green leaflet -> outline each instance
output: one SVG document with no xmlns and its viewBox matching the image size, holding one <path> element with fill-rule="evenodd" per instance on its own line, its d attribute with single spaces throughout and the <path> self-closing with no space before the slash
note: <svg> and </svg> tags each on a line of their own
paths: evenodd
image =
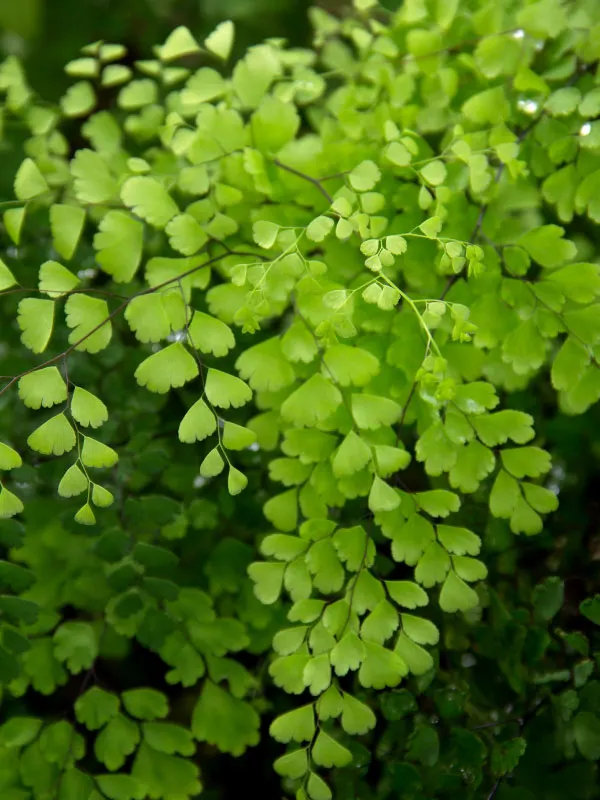
<svg viewBox="0 0 600 800">
<path fill-rule="evenodd" d="M 200 466 L 200 475 L 207 478 L 216 476 L 223 470 L 225 463 L 217 448 L 213 448 L 202 462 Z"/>
<path fill-rule="evenodd" d="M 530 415 L 510 409 L 506 409 L 493 414 L 478 416 L 473 421 L 477 434 L 484 444 L 491 447 L 500 444 L 505 444 L 509 438 L 518 444 L 523 444 L 533 438 L 534 432 L 532 427 L 533 419 Z"/>
<path fill-rule="evenodd" d="M 108 418 L 108 411 L 106 405 L 97 397 L 90 392 L 78 386 L 74 389 L 71 401 L 71 412 L 75 420 L 81 425 L 85 427 L 90 426 L 94 428 L 100 427 Z"/>
<path fill-rule="evenodd" d="M 76 249 L 84 227 L 86 216 L 85 210 L 74 205 L 53 204 L 50 208 L 50 223 L 54 247 L 61 256 L 66 259 L 71 259 Z"/>
<path fill-rule="evenodd" d="M 308 427 L 323 421 L 333 413 L 341 403 L 342 397 L 338 389 L 329 381 L 319 374 L 315 374 L 299 388 L 290 394 L 283 403 L 281 407 L 281 413 L 284 419 L 299 425 Z"/>
<path fill-rule="evenodd" d="M 138 719 L 145 720 L 153 720 L 162 718 L 167 716 L 169 709 L 168 703 L 165 695 L 155 689 L 147 688 L 139 688 L 126 691 L 122 694 L 122 701 L 125 708 L 129 714 Z"/>
<path fill-rule="evenodd" d="M 0 258 L 0 292 L 10 288 L 16 284 L 16 280 L 14 276 L 10 270 Z"/>
<path fill-rule="evenodd" d="M 252 746 L 258 743 L 258 733 L 259 717 L 255 710 L 246 702 L 231 695 L 215 684 L 207 680 L 194 710 L 192 721 L 192 732 L 195 738 L 217 745 L 221 751 L 237 755 L 242 754 L 248 746 Z"/>
<path fill-rule="evenodd" d="M 232 466 L 230 466 L 228 474 L 228 482 L 227 484 L 229 493 L 234 496 L 238 494 L 244 490 L 248 483 L 247 477 L 240 471 Z"/>
<path fill-rule="evenodd" d="M 381 174 L 375 163 L 369 160 L 365 160 L 352 171 L 349 177 L 350 183 L 353 189 L 360 192 L 371 190 L 377 183 L 380 180 Z"/>
<path fill-rule="evenodd" d="M 128 283 L 132 280 L 141 261 L 143 241 L 143 225 L 126 212 L 117 210 L 109 210 L 103 218 L 93 241 L 94 248 L 98 251 L 96 259 L 104 271 L 113 277 L 118 282 Z"/>
<path fill-rule="evenodd" d="M 156 294 L 143 294 L 133 298 L 127 305 L 125 312 L 125 317 L 136 337 L 143 343 L 158 342 L 167 337 L 172 330 L 164 295 Z"/>
<path fill-rule="evenodd" d="M 21 339 L 24 345 L 35 353 L 40 353 L 45 350 L 51 337 L 54 323 L 54 301 L 34 298 L 26 298 L 19 303 L 17 321 L 22 332 Z"/>
<path fill-rule="evenodd" d="M 460 505 L 460 501 L 457 495 L 451 492 L 439 489 L 430 491 L 416 493 L 415 498 L 417 503 L 425 512 L 434 517 L 446 517 L 450 514 L 459 510 Z"/>
<path fill-rule="evenodd" d="M 387 398 L 365 394 L 352 394 L 352 414 L 358 426 L 365 429 L 376 429 L 383 425 L 391 425 L 398 421 L 402 411 L 401 407 L 393 401 Z"/>
<path fill-rule="evenodd" d="M 30 408 L 37 409 L 42 407 L 47 408 L 67 400 L 67 387 L 64 380 L 57 367 L 51 366 L 31 373 L 22 377 L 19 382 L 18 389 L 20 399 Z"/>
<path fill-rule="evenodd" d="M 146 358 L 137 368 L 135 372 L 135 377 L 139 384 L 156 393 L 166 393 L 172 388 L 180 387 L 198 375 L 198 367 L 194 359 L 180 342 L 176 342 Z"/>
<path fill-rule="evenodd" d="M 213 404 L 221 408 L 227 409 L 231 407 L 236 408 L 241 406 L 248 402 L 252 396 L 252 392 L 245 382 L 235 376 L 229 374 L 215 369 L 209 369 L 205 383 L 205 390 L 208 400 Z"/>
<path fill-rule="evenodd" d="M 212 32 L 204 41 L 204 45 L 207 50 L 225 60 L 229 57 L 234 40 L 235 31 L 233 22 L 227 20 L 218 24 Z"/>
<path fill-rule="evenodd" d="M 556 267 L 575 256 L 576 248 L 573 243 L 563 239 L 564 229 L 555 225 L 547 225 L 532 230 L 519 239 L 519 244 L 526 249 L 532 258 L 544 267 Z"/>
<path fill-rule="evenodd" d="M 134 722 L 119 712 L 107 724 L 96 738 L 94 746 L 95 757 L 111 771 L 119 770 L 123 765 L 127 757 L 134 753 L 140 740 L 139 730 Z"/>
<path fill-rule="evenodd" d="M 361 685 L 366 688 L 380 689 L 397 686 L 409 671 L 405 661 L 396 652 L 388 650 L 381 646 L 373 643 L 365 643 L 365 658 L 360 668 L 358 675 Z"/>
<path fill-rule="evenodd" d="M 231 422 L 225 422 L 223 430 L 223 434 L 222 438 L 224 447 L 228 449 L 237 450 L 245 449 L 255 443 L 257 438 L 255 433 L 249 429 Z"/>
<path fill-rule="evenodd" d="M 355 385 L 360 386 L 367 384 L 379 371 L 379 361 L 367 351 L 356 348 L 351 348 L 345 345 L 338 345 L 327 349 L 324 355 L 324 363 L 338 385 L 343 386 Z"/>
<path fill-rule="evenodd" d="M 65 472 L 58 485 L 58 492 L 61 497 L 71 497 L 76 496 L 88 490 L 89 481 L 86 476 L 75 463 Z"/>
<path fill-rule="evenodd" d="M 227 86 L 221 75 L 213 69 L 209 67 L 201 67 L 190 79 L 187 83 L 186 88 L 182 94 L 182 101 L 186 104 L 196 104 L 212 100 L 219 97 L 225 93 Z"/>
<path fill-rule="evenodd" d="M 349 764 L 352 760 L 352 755 L 350 751 L 334 739 L 329 735 L 321 731 L 318 736 L 312 750 L 312 756 L 315 762 L 319 765 L 327 768 L 338 767 L 343 767 Z"/>
<path fill-rule="evenodd" d="M 200 47 L 187 27 L 183 26 L 179 26 L 169 34 L 165 42 L 160 49 L 160 57 L 162 61 L 170 61 L 199 51 Z"/>
<path fill-rule="evenodd" d="M 266 96 L 251 117 L 251 129 L 255 146 L 260 150 L 267 152 L 277 152 L 289 141 L 295 137 L 300 125 L 300 119 L 293 105 L 288 104 L 274 97 Z"/>
<path fill-rule="evenodd" d="M 295 378 L 294 371 L 285 357 L 282 348 L 281 340 L 273 337 L 258 345 L 249 348 L 236 360 L 236 367 L 243 379 L 247 381 L 254 391 L 277 391 L 292 384 Z"/>
<path fill-rule="evenodd" d="M 75 446 L 76 438 L 74 430 L 63 413 L 50 418 L 50 419 L 39 427 L 28 437 L 27 442 L 30 447 L 40 453 L 47 455 L 60 455 L 71 450 Z"/>
<path fill-rule="evenodd" d="M 352 474 L 358 471 L 368 464 L 371 460 L 371 451 L 367 444 L 351 430 L 337 450 L 332 460 L 333 473 L 338 477 Z"/>
<path fill-rule="evenodd" d="M 104 203 L 113 199 L 117 191 L 117 184 L 106 163 L 99 154 L 91 150 L 84 149 L 78 151 L 71 163 L 70 167 L 74 180 L 74 186 L 77 199 L 83 203 Z"/>
<path fill-rule="evenodd" d="M 235 337 L 229 326 L 220 320 L 196 310 L 188 329 L 188 337 L 194 347 L 204 353 L 210 353 L 218 357 L 225 356 L 231 348 L 235 347 Z"/>
<path fill-rule="evenodd" d="M 366 642 L 371 641 L 381 645 L 394 633 L 398 626 L 399 622 L 399 617 L 397 612 L 393 606 L 386 599 L 377 604 L 371 613 L 364 620 L 361 627 L 361 637 Z"/>
<path fill-rule="evenodd" d="M 540 448 L 534 447 L 523 447 L 521 448 L 501 450 L 501 457 L 505 468 L 513 477 L 522 478 L 526 476 L 533 477 L 537 477 L 547 472 L 550 468 L 551 464 L 549 454 Z"/>
<path fill-rule="evenodd" d="M 272 480 L 278 481 L 287 486 L 303 484 L 307 479 L 311 472 L 310 467 L 299 460 L 282 458 L 270 462 L 269 467 L 269 473 Z"/>
<path fill-rule="evenodd" d="M 97 784 L 99 788 L 106 797 L 116 800 L 138 800 L 143 797 L 146 790 L 144 784 L 128 775 L 120 774 L 113 775 L 109 774 L 105 774 L 97 777 Z"/>
<path fill-rule="evenodd" d="M 80 524 L 92 526 L 96 524 L 96 517 L 92 508 L 89 503 L 85 503 L 78 511 L 74 516 L 74 520 Z"/>
<path fill-rule="evenodd" d="M 61 108 L 66 117 L 81 117 L 90 113 L 95 106 L 96 102 L 95 94 L 92 85 L 86 81 L 79 81 L 70 87 L 61 99 Z"/>
<path fill-rule="evenodd" d="M 55 632 L 53 637 L 54 645 L 54 653 L 58 660 L 65 663 L 71 673 L 76 674 L 92 665 L 98 653 L 98 644 L 94 630 L 88 623 L 68 622 L 60 626 Z"/>
<path fill-rule="evenodd" d="M 164 228 L 178 212 L 177 206 L 161 183 L 156 179 L 149 177 L 132 177 L 127 180 L 121 190 L 121 197 L 124 203 L 133 210 L 135 214 L 157 228 Z"/>
<path fill-rule="evenodd" d="M 418 585 L 409 581 L 386 581 L 386 588 L 393 600 L 398 604 L 406 608 L 414 608 L 426 605 L 428 601 L 427 593 Z"/>
<path fill-rule="evenodd" d="M 157 93 L 157 87 L 153 80 L 141 79 L 132 81 L 122 88 L 119 93 L 117 102 L 120 107 L 127 110 L 135 110 L 151 104 L 156 101 Z"/>
<path fill-rule="evenodd" d="M 57 297 L 70 292 L 79 285 L 79 279 L 57 262 L 48 261 L 40 266 L 39 278 L 38 285 L 40 290 L 52 297 Z"/>
<path fill-rule="evenodd" d="M 0 519 L 8 519 L 22 512 L 24 508 L 22 501 L 13 493 L 3 486 L 0 495 Z"/>
<path fill-rule="evenodd" d="M 36 163 L 30 158 L 26 158 L 21 164 L 15 177 L 14 184 L 14 192 L 16 197 L 20 200 L 29 200 L 37 196 L 45 193 L 49 187 L 44 177 Z"/>
<path fill-rule="evenodd" d="M 86 467 L 99 467 L 106 468 L 114 466 L 117 462 L 118 456 L 114 450 L 103 443 L 90 437 L 86 436 L 83 439 L 83 445 L 81 451 L 81 460 Z"/>
<path fill-rule="evenodd" d="M 403 659 L 411 673 L 418 676 L 425 674 L 434 667 L 434 660 L 430 653 L 403 633 L 402 632 L 398 638 L 395 648 L 395 652 Z"/>
<path fill-rule="evenodd" d="M 369 495 L 369 507 L 374 513 L 384 511 L 392 511 L 400 505 L 400 498 L 393 488 L 375 475 Z"/>
<path fill-rule="evenodd" d="M 20 242 L 22 228 L 25 218 L 26 209 L 24 208 L 9 209 L 3 213 L 3 221 L 8 234 L 13 242 L 18 245 Z"/>
<path fill-rule="evenodd" d="M 275 563 L 256 562 L 248 567 L 248 574 L 255 584 L 255 593 L 259 600 L 268 605 L 274 603 L 278 598 L 281 592 L 285 567 L 283 564 Z"/>
<path fill-rule="evenodd" d="M 275 720 L 272 724 L 270 730 L 271 735 L 279 741 L 285 743 L 292 741 L 298 742 L 309 741 L 312 737 L 315 729 L 314 712 L 312 705 L 307 705 L 282 715 Z"/>
<path fill-rule="evenodd" d="M 273 497 L 264 505 L 263 512 L 269 521 L 281 530 L 288 531 L 292 530 L 296 527 L 298 510 L 297 509 L 297 501 L 298 495 L 297 490 L 292 489 Z"/>
<path fill-rule="evenodd" d="M 66 320 L 68 327 L 72 329 L 69 335 L 69 343 L 79 350 L 95 354 L 108 346 L 112 335 L 112 326 L 110 320 L 108 305 L 105 300 L 87 296 L 83 294 L 74 294 L 69 297 L 65 305 Z"/>
<path fill-rule="evenodd" d="M 389 476 L 406 468 L 409 464 L 411 460 L 411 454 L 406 450 L 386 445 L 379 445 L 374 448 L 375 461 L 378 473 L 384 478 Z"/>
<path fill-rule="evenodd" d="M 4 443 L 0 443 L 0 470 L 9 470 L 17 468 L 21 466 L 22 462 L 21 458 L 15 450 Z"/>
<path fill-rule="evenodd" d="M 278 774 L 294 779 L 301 777 L 305 774 L 308 768 L 308 760 L 306 750 L 296 750 L 278 758 L 274 763 L 274 768 Z"/>
<path fill-rule="evenodd" d="M 170 245 L 176 250 L 184 255 L 189 256 L 199 251 L 208 240 L 208 236 L 191 214 L 181 214 L 174 217 L 166 226 L 166 232 L 169 237 Z"/>
<path fill-rule="evenodd" d="M 152 786 L 154 794 L 160 797 L 171 794 L 187 796 L 191 796 L 201 790 L 198 767 L 189 761 L 176 756 L 161 753 L 143 742 L 138 751 L 132 769 L 132 777 L 145 787 Z"/>
<path fill-rule="evenodd" d="M 477 535 L 465 528 L 446 526 L 448 525 L 437 525 L 437 535 L 441 543 L 448 552 L 458 555 L 477 555 L 481 547 L 481 540 Z"/>
<path fill-rule="evenodd" d="M 478 604 L 478 597 L 474 590 L 472 589 L 451 570 L 445 580 L 440 593 L 439 603 L 442 610 L 452 613 L 458 611 L 467 611 Z"/>
<path fill-rule="evenodd" d="M 355 526 L 351 528 L 340 529 L 334 534 L 333 541 L 338 556 L 345 564 L 347 569 L 354 572 L 358 571 L 364 566 L 371 567 L 375 557 L 375 549 L 373 543 L 367 536 L 366 532 L 362 526 Z"/>
<path fill-rule="evenodd" d="M 148 745 L 157 751 L 169 754 L 180 754 L 185 756 L 189 756 L 194 754 L 196 748 L 191 734 L 183 727 L 166 722 L 147 722 L 142 725 L 143 736 Z"/>
</svg>

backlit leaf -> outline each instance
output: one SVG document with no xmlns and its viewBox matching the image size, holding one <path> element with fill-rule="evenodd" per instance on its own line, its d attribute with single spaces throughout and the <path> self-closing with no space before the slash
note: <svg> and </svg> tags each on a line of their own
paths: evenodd
<svg viewBox="0 0 600 800">
<path fill-rule="evenodd" d="M 34 371 L 24 376 L 19 380 L 18 387 L 19 396 L 26 406 L 33 409 L 49 408 L 56 404 L 67 401 L 67 386 L 57 367 L 53 366 Z"/>
<path fill-rule="evenodd" d="M 141 261 L 143 240 L 143 225 L 128 213 L 120 210 L 110 210 L 104 216 L 94 237 L 93 243 L 97 253 L 96 259 L 104 271 L 113 277 L 115 281 L 125 283 L 132 280 Z"/>
<path fill-rule="evenodd" d="M 46 349 L 52 333 L 54 322 L 54 301 L 34 298 L 28 298 L 20 301 L 18 308 L 18 316 L 17 321 L 22 332 L 21 339 L 24 345 L 35 353 L 41 353 Z"/>
<path fill-rule="evenodd" d="M 178 212 L 177 206 L 162 184 L 155 178 L 143 176 L 137 176 L 128 179 L 121 189 L 121 197 L 124 203 L 133 210 L 135 214 L 157 228 L 164 228 Z"/>
<path fill-rule="evenodd" d="M 72 329 L 69 335 L 69 341 L 77 350 L 96 353 L 108 346 L 112 335 L 112 326 L 110 321 L 108 303 L 104 300 L 82 294 L 72 294 L 67 300 L 65 306 L 66 320 L 68 327 Z"/>
<path fill-rule="evenodd" d="M 138 383 L 153 392 L 160 393 L 166 393 L 172 388 L 177 388 L 182 386 L 187 382 L 194 379 L 198 374 L 198 367 L 194 359 L 180 342 L 175 342 L 145 359 L 137 368 L 135 372 L 135 377 Z"/>
</svg>

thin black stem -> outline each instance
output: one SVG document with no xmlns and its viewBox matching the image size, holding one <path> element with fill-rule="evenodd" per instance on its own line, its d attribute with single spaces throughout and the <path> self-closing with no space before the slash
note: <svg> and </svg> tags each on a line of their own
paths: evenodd
<svg viewBox="0 0 600 800">
<path fill-rule="evenodd" d="M 322 184 L 320 180 L 304 173 L 290 166 L 283 163 L 278 159 L 274 159 L 273 163 L 282 169 L 310 183 L 318 189 L 328 201 L 330 205 L 334 202 L 332 197 Z"/>
<path fill-rule="evenodd" d="M 408 409 L 411 401 L 415 393 L 417 385 L 417 381 L 415 380 L 412 385 L 405 404 L 403 408 L 401 416 L 398 424 L 401 428 L 403 426 Z"/>
</svg>

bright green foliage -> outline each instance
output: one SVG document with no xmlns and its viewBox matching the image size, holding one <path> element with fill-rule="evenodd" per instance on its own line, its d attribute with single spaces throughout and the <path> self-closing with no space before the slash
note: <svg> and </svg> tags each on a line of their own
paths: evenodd
<svg viewBox="0 0 600 800">
<path fill-rule="evenodd" d="M 98 233 L 94 236 L 93 245 L 98 252 L 96 257 L 97 261 L 105 272 L 114 277 L 115 281 L 126 283 L 132 280 L 139 265 L 142 255 L 143 233 L 143 225 L 126 212 L 116 210 L 107 212 L 98 226 Z"/>
<path fill-rule="evenodd" d="M 16 281 L 15 277 L 3 261 L 0 261 L 0 292 L 10 288 L 15 285 Z"/>
<path fill-rule="evenodd" d="M 166 393 L 172 388 L 180 387 L 197 376 L 198 368 L 189 351 L 185 349 L 181 343 L 177 342 L 168 346 L 145 359 L 138 367 L 135 372 L 135 378 L 141 386 L 147 387 L 150 391 L 158 393 Z"/>
<path fill-rule="evenodd" d="M 71 413 L 76 422 L 85 427 L 89 426 L 96 428 L 102 425 L 108 418 L 108 411 L 106 405 L 98 398 L 90 392 L 78 386 L 74 388 L 71 400 Z"/>
<path fill-rule="evenodd" d="M 87 729 L 92 731 L 100 729 L 118 713 L 120 703 L 117 697 L 97 687 L 92 687 L 76 701 L 75 707 L 75 711 L 78 721 L 84 724 Z"/>
<path fill-rule="evenodd" d="M 75 432 L 65 415 L 62 413 L 51 418 L 40 426 L 28 437 L 27 442 L 30 447 L 38 452 L 47 455 L 53 454 L 60 455 L 71 450 L 75 446 L 76 440 Z"/>
<path fill-rule="evenodd" d="M 340 15 L 313 8 L 314 50 L 269 37 L 229 66 L 236 30 L 227 20 L 206 36 L 180 25 L 142 61 L 103 40 L 89 45 L 65 69 L 75 81 L 55 107 L 36 99 L 14 57 L 0 65 L 1 116 L 29 135 L 12 180 L 16 203 L 4 211 L 0 264 L 0 547 L 0 679 L 5 717 L 0 726 L 0 795 L 8 800 L 185 800 L 201 793 L 200 771 L 219 753 L 259 762 L 267 728 L 279 748 L 273 767 L 285 794 L 300 800 L 386 797 L 593 798 L 600 750 L 597 563 L 589 474 L 597 472 L 600 342 L 598 238 L 600 175 L 599 10 L 592 1 L 534 0 L 525 4 L 407 0 L 390 13 L 373 0 L 356 0 Z M 221 796 L 210 767 L 211 796 Z"/>
<path fill-rule="evenodd" d="M 72 205 L 53 204 L 50 208 L 50 223 L 54 247 L 63 258 L 70 259 L 73 255 L 76 249 L 84 226 L 86 215 L 85 209 Z"/>
<path fill-rule="evenodd" d="M 7 471 L 21 466 L 22 461 L 18 453 L 14 449 L 3 443 L 0 443 L 0 469 Z"/>
<path fill-rule="evenodd" d="M 15 177 L 14 184 L 14 188 L 15 196 L 20 200 L 29 200 L 32 198 L 44 193 L 48 190 L 48 185 L 36 163 L 30 158 L 26 158 L 22 163 Z"/>
<path fill-rule="evenodd" d="M 68 293 L 75 289 L 79 284 L 78 278 L 57 262 L 48 261 L 40 266 L 39 277 L 39 289 L 51 297 L 57 297 Z"/>
<path fill-rule="evenodd" d="M 108 306 L 105 300 L 100 299 L 82 294 L 73 294 L 68 299 L 65 305 L 66 322 L 71 331 L 69 335 L 69 343 L 76 349 L 86 351 L 90 353 L 96 353 L 108 346 L 113 332 L 109 316 Z"/>
<path fill-rule="evenodd" d="M 117 183 L 110 171 L 107 162 L 97 153 L 88 149 L 82 149 L 77 152 L 70 165 L 70 169 L 74 179 L 74 189 L 77 199 L 82 203 L 105 203 L 114 199 L 117 189 Z"/>
<path fill-rule="evenodd" d="M 35 298 L 26 298 L 19 303 L 17 321 L 22 332 L 21 339 L 24 345 L 35 353 L 41 353 L 46 349 L 52 333 L 54 321 L 54 301 Z"/>
<path fill-rule="evenodd" d="M 204 41 L 204 45 L 207 50 L 225 60 L 229 57 L 234 41 L 234 24 L 228 20 L 219 24 L 215 29 Z"/>
<path fill-rule="evenodd" d="M 19 397 L 29 408 L 36 409 L 43 407 L 47 408 L 67 400 L 67 387 L 64 380 L 57 367 L 51 366 L 23 376 L 19 381 L 18 388 Z"/>
<path fill-rule="evenodd" d="M 233 375 L 214 369 L 209 369 L 206 379 L 205 386 L 206 396 L 212 404 L 224 409 L 235 408 L 242 406 L 250 400 L 252 396 L 251 391 L 245 382 Z"/>
<path fill-rule="evenodd" d="M 166 717 L 169 710 L 167 700 L 163 694 L 153 689 L 134 689 L 123 692 L 122 699 L 125 708 L 129 714 L 138 719 L 145 720 L 153 720 Z"/>
<path fill-rule="evenodd" d="M 222 689 L 208 679 L 205 683 L 195 708 L 192 720 L 192 733 L 196 739 L 216 745 L 220 750 L 239 756 L 249 746 L 255 745 L 258 741 L 258 729 L 260 718 L 252 706 Z"/>
<path fill-rule="evenodd" d="M 159 181 L 150 177 L 131 177 L 123 186 L 121 190 L 121 197 L 126 206 L 132 208 L 135 214 L 157 228 L 164 228 L 177 212 L 177 206 Z"/>
</svg>

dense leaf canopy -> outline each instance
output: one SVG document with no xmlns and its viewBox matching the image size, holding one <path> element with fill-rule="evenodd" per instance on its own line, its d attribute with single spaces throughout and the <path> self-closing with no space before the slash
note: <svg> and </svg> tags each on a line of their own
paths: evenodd
<svg viewBox="0 0 600 800">
<path fill-rule="evenodd" d="M 204 40 L 182 25 L 139 61 L 121 45 L 100 41 L 85 46 L 65 67 L 73 82 L 56 106 L 37 96 L 14 56 L 0 64 L 2 119 L 27 131 L 11 197 L 2 203 L 0 234 L 0 788 L 2 800 L 176 800 L 233 796 L 226 774 L 250 756 L 257 795 L 314 800 L 357 798 L 553 800 L 596 797 L 600 751 L 600 591 L 593 476 L 600 454 L 600 269 L 598 261 L 600 202 L 600 7 L 595 0 L 408 0 L 393 14 L 373 0 L 356 0 L 338 16 L 313 8 L 314 47 L 298 49 L 272 37 L 234 60 L 235 25 L 224 21 Z"/>
</svg>

